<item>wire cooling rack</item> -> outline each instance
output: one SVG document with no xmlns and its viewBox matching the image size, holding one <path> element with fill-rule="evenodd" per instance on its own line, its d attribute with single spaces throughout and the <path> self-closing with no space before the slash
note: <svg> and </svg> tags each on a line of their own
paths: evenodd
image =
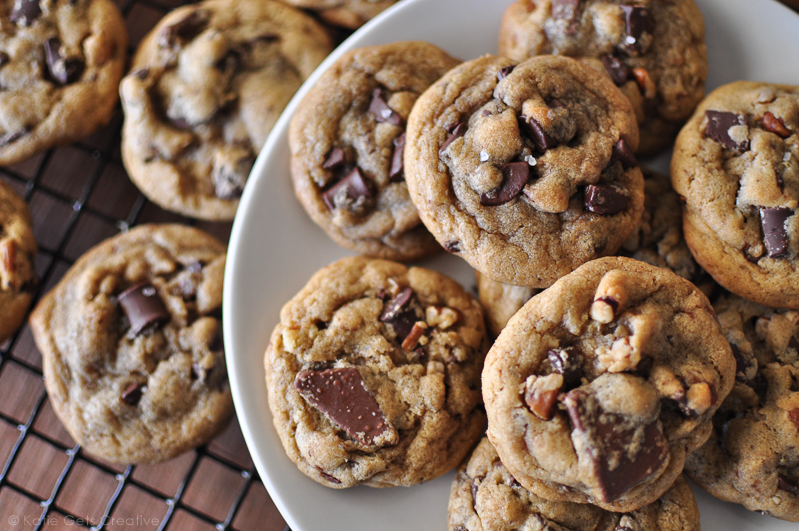
<svg viewBox="0 0 799 531">
<path fill-rule="evenodd" d="M 56 418 L 44 388 L 41 358 L 27 325 L 0 346 L 0 530 L 80 529 L 109 530 L 123 529 L 184 531 L 225 529 L 281 531 L 288 528 L 267 493 L 253 465 L 236 421 L 220 436 L 207 445 L 162 464 L 120 467 L 94 458 L 73 441 Z M 108 125 L 82 142 L 42 153 L 21 164 L 0 169 L 0 179 L 13 187 L 30 205 L 39 252 L 34 263 L 41 282 L 33 304 L 54 286 L 79 255 L 103 240 L 137 224 L 153 222 L 177 222 L 197 226 L 227 242 L 231 224 L 200 222 L 164 211 L 148 201 L 129 180 L 122 165 L 119 151 L 122 114 L 120 106 Z M 177 0 L 117 0 L 130 34 L 130 52 L 163 15 L 184 2 Z"/>
</svg>

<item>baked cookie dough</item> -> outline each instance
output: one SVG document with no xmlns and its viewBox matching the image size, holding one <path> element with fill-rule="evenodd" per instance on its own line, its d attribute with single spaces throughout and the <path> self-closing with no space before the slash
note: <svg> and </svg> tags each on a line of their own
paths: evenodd
<svg viewBox="0 0 799 531">
<path fill-rule="evenodd" d="M 684 215 L 685 238 L 697 261 L 725 288 L 752 301 L 772 307 L 799 309 L 799 189 L 799 86 L 777 85 L 758 82 L 742 81 L 719 87 L 703 101 L 677 138 L 671 165 L 671 179 L 675 191 L 685 198 Z"/>
<path fill-rule="evenodd" d="M 32 298 L 32 292 L 38 282 L 33 263 L 37 248 L 33 233 L 30 214 L 26 202 L 15 194 L 10 187 L 0 180 L 0 344 L 10 337 L 23 323 Z"/>
<path fill-rule="evenodd" d="M 713 420 L 714 431 L 706 444 L 689 456 L 686 462 L 686 473 L 699 485 L 713 495 L 723 500 L 744 505 L 747 509 L 757 511 L 790 521 L 799 521 L 799 313 L 764 307 L 736 296 L 729 296 L 718 301 L 715 306 L 723 330 L 730 343 L 736 362 L 736 377 L 732 392 L 722 404 Z"/>
<path fill-rule="evenodd" d="M 289 133 L 292 178 L 297 196 L 312 219 L 340 245 L 369 256 L 397 260 L 412 260 L 440 249 L 439 244 L 423 225 L 408 192 L 404 177 L 403 160 L 406 121 L 418 96 L 445 73 L 460 62 L 435 46 L 422 42 L 398 42 L 353 50 L 340 58 L 318 81 L 301 103 L 291 122 Z"/>
<path fill-rule="evenodd" d="M 639 154 L 653 154 L 670 146 L 681 125 L 688 119 L 703 96 L 708 70 L 702 13 L 693 0 L 636 0 L 632 2 L 623 0 L 518 0 L 505 10 L 499 34 L 499 54 L 520 61 L 536 55 L 555 54 L 585 59 L 599 69 L 607 72 L 632 103 L 640 130 Z"/>
<path fill-rule="evenodd" d="M 488 346 L 482 311 L 477 301 L 452 280 L 436 272 L 382 260 L 354 257 L 338 261 L 317 272 L 303 289 L 284 306 L 265 355 L 266 381 L 274 425 L 289 457 L 303 473 L 327 487 L 342 488 L 363 484 L 375 487 L 409 486 L 436 478 L 459 464 L 485 431 L 485 420 L 480 397 L 480 373 Z"/>
<path fill-rule="evenodd" d="M 127 44 L 127 30 L 119 10 L 110 0 L 1 0 L 0 5 L 0 165 L 10 165 L 26 159 L 38 152 L 54 146 L 78 140 L 90 134 L 109 120 L 118 100 L 118 86 L 124 70 Z"/>
<path fill-rule="evenodd" d="M 449 531 L 502 531 L 510 529 L 532 529 L 546 531 L 700 531 L 699 513 L 693 493 L 682 475 L 678 476 L 674 484 L 656 501 L 630 513 L 613 513 L 589 504 L 547 501 L 524 489 L 505 467 L 488 439 L 484 438 L 473 452 L 468 462 L 463 464 L 457 472 L 452 484 L 449 502 L 448 527 Z"/>
<path fill-rule="evenodd" d="M 492 280 L 475 269 L 475 277 L 479 300 L 485 311 L 488 329 L 494 337 L 498 336 L 509 320 L 531 297 L 540 292 L 539 289 L 505 284 Z"/>
<path fill-rule="evenodd" d="M 202 3 L 181 7 L 166 15 L 143 40 L 134 58 L 131 72 L 123 79 L 120 90 L 125 117 L 122 134 L 123 161 L 131 179 L 150 200 L 164 208 L 187 216 L 212 220 L 232 220 L 254 160 L 283 109 L 302 83 L 331 50 L 331 41 L 324 28 L 307 15 L 281 3 L 268 0 L 207 0 Z"/>
<path fill-rule="evenodd" d="M 321 19 L 330 24 L 351 29 L 355 29 L 361 26 L 383 11 L 397 2 L 399 0 L 284 0 L 290 4 L 316 12 Z"/>
<path fill-rule="evenodd" d="M 404 161 L 406 179 L 411 196 L 425 225 L 441 244 L 493 280 L 512 285 L 546 287 L 581 264 L 600 256 L 614 254 L 637 224 L 643 207 L 643 180 L 633 153 L 638 144 L 638 131 L 630 103 L 607 77 L 569 57 L 539 56 L 518 64 L 503 57 L 485 56 L 455 67 L 420 96 L 409 118 Z"/>
<path fill-rule="evenodd" d="M 669 488 L 682 471 L 686 456 L 705 442 L 712 428 L 711 418 L 734 384 L 735 362 L 708 300 L 695 286 L 670 271 L 628 258 L 610 257 L 589 262 L 530 300 L 509 322 L 489 352 L 483 373 L 483 396 L 489 421 L 488 436 L 510 472 L 524 487 L 547 500 L 591 503 L 608 510 L 623 512 L 635 510 L 655 501 Z"/>
<path fill-rule="evenodd" d="M 225 428 L 234 411 L 227 376 L 221 334 L 222 283 L 225 261 L 225 245 L 196 228 L 180 225 L 143 225 L 102 242 L 83 255 L 34 309 L 30 321 L 36 344 L 42 354 L 45 383 L 53 409 L 73 438 L 91 454 L 114 463 L 158 463 L 206 442 Z"/>
</svg>

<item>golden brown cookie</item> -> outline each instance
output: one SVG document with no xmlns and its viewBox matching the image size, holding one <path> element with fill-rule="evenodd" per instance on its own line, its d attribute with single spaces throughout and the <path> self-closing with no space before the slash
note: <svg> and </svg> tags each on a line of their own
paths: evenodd
<svg viewBox="0 0 799 531">
<path fill-rule="evenodd" d="M 316 12 L 326 23 L 351 29 L 356 29 L 398 1 L 396 0 L 286 0 L 287 3 Z"/>
</svg>

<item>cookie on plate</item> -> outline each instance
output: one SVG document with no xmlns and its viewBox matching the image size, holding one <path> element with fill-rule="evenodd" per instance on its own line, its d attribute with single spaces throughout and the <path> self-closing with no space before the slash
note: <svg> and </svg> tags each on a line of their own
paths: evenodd
<svg viewBox="0 0 799 531">
<path fill-rule="evenodd" d="M 351 29 L 355 29 L 361 26 L 399 0 L 286 0 L 287 3 L 316 12 L 321 19 L 330 24 Z"/>
<path fill-rule="evenodd" d="M 420 97 L 409 118 L 404 161 L 406 180 L 413 200 L 425 225 L 442 245 L 493 280 L 512 285 L 546 287 L 588 260 L 615 253 L 637 224 L 643 207 L 643 179 L 633 153 L 638 144 L 638 130 L 630 103 L 609 78 L 569 57 L 538 56 L 519 64 L 503 57 L 485 56 L 455 67 Z"/>
<path fill-rule="evenodd" d="M 127 44 L 126 26 L 117 6 L 109 0 L 3 0 L 0 4 L 2 19 L 0 23 L 0 165 L 14 164 L 50 147 L 78 140 L 90 134 L 110 119 L 118 100 L 118 86 L 124 70 Z"/>
<path fill-rule="evenodd" d="M 33 260 L 37 250 L 28 207 L 25 201 L 16 195 L 10 187 L 0 180 L 0 345 L 12 335 L 24 321 L 26 313 L 32 297 L 32 289 L 37 285 L 37 277 L 34 269 Z"/>
<path fill-rule="evenodd" d="M 684 217 L 685 238 L 696 259 L 723 287 L 750 300 L 772 307 L 799 309 L 799 133 L 799 86 L 778 85 L 741 80 L 716 89 L 703 101 L 677 138 L 671 165 L 671 179 L 675 191 L 685 198 Z"/>
<path fill-rule="evenodd" d="M 457 472 L 451 487 L 448 516 L 448 530 L 453 531 L 498 531 L 510 529 L 532 529 L 549 531 L 699 531 L 699 512 L 693 493 L 681 474 L 672 486 L 658 500 L 635 511 L 627 513 L 614 513 L 589 504 L 548 501 L 537 496 L 520 485 L 505 467 L 488 439 L 484 438 L 472 453 L 468 463 L 464 463 Z"/>
<path fill-rule="evenodd" d="M 735 360 L 706 297 L 692 284 L 668 270 L 624 257 L 608 257 L 589 262 L 530 300 L 507 324 L 488 354 L 483 375 L 483 396 L 489 421 L 488 436 L 510 472 L 525 487 L 544 499 L 594 504 L 610 511 L 628 512 L 658 500 L 682 471 L 686 456 L 709 438 L 712 416 L 734 384 Z"/>
<path fill-rule="evenodd" d="M 598 69 L 606 71 L 631 101 L 640 127 L 639 154 L 653 154 L 670 146 L 681 125 L 688 119 L 703 96 L 708 70 L 703 17 L 694 0 L 638 0 L 631 2 L 624 0 L 517 0 L 504 12 L 499 37 L 499 53 L 518 61 L 540 54 L 559 54 L 588 60 Z"/>
<path fill-rule="evenodd" d="M 454 281 L 434 271 L 363 257 L 342 259 L 318 271 L 298 294 L 284 306 L 265 355 L 266 384 L 275 428 L 290 459 L 308 476 L 327 487 L 342 488 L 363 484 L 375 487 L 409 486 L 436 478 L 459 464 L 484 432 L 485 422 L 480 393 L 480 372 L 488 346 L 481 306 Z"/>
<path fill-rule="evenodd" d="M 90 453 L 108 461 L 118 463 L 147 463 L 163 461 L 206 442 L 225 428 L 233 412 L 221 338 L 222 283 L 225 261 L 225 245 L 196 228 L 180 225 L 143 225 L 104 241 L 83 255 L 34 309 L 30 321 L 37 347 L 42 354 L 45 383 L 53 409 L 73 438 Z"/>
<path fill-rule="evenodd" d="M 268 0 L 208 0 L 176 9 L 163 18 L 143 40 L 134 58 L 131 73 L 123 79 L 119 89 L 125 114 L 122 143 L 123 162 L 132 180 L 149 199 L 164 208 L 187 216 L 213 220 L 231 220 L 255 158 L 283 109 L 302 83 L 331 50 L 331 41 L 324 28 L 307 15 L 281 3 Z"/>
<path fill-rule="evenodd" d="M 688 457 L 685 468 L 689 477 L 711 494 L 723 500 L 741 504 L 750 510 L 762 512 L 785 520 L 799 521 L 799 313 L 764 307 L 736 296 L 729 296 L 718 301 L 715 306 L 723 330 L 731 345 L 736 362 L 736 379 L 731 393 L 722 404 L 713 420 L 714 431 L 707 443 Z"/>
<path fill-rule="evenodd" d="M 397 260 L 415 259 L 441 249 L 435 239 L 425 228 L 411 199 L 404 179 L 403 162 L 406 120 L 419 95 L 459 62 L 435 46 L 422 42 L 398 42 L 353 50 L 340 58 L 318 81 L 301 103 L 291 122 L 289 133 L 292 178 L 296 195 L 313 220 L 338 244 L 369 256 Z"/>
</svg>

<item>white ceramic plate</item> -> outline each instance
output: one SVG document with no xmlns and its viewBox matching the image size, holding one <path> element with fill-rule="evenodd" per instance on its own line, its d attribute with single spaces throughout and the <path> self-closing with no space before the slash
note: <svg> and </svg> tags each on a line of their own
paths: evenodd
<svg viewBox="0 0 799 531">
<path fill-rule="evenodd" d="M 325 69 L 345 52 L 357 47 L 403 40 L 426 40 L 465 60 L 495 52 L 500 16 L 512 0 L 403 0 L 357 32 L 325 61 L 289 104 L 261 152 L 245 190 L 232 231 L 225 275 L 224 332 L 229 375 L 238 417 L 253 460 L 273 501 L 294 531 L 341 530 L 421 531 L 446 529 L 446 510 L 452 474 L 413 488 L 376 489 L 361 487 L 345 490 L 328 489 L 305 477 L 287 457 L 272 425 L 264 381 L 263 355 L 280 309 L 319 268 L 351 253 L 338 247 L 311 221 L 293 195 L 289 174 L 288 124 L 302 97 Z M 696 0 L 705 15 L 710 69 L 708 89 L 739 79 L 799 84 L 799 16 L 774 0 Z M 695 488 L 700 504 L 703 531 L 799 530 L 799 525 L 759 515 L 716 500 Z M 468 287 L 474 283 L 472 269 L 458 258 L 444 254 L 422 264 L 445 272 Z M 669 156 L 662 156 L 648 165 L 667 172 Z"/>
</svg>

